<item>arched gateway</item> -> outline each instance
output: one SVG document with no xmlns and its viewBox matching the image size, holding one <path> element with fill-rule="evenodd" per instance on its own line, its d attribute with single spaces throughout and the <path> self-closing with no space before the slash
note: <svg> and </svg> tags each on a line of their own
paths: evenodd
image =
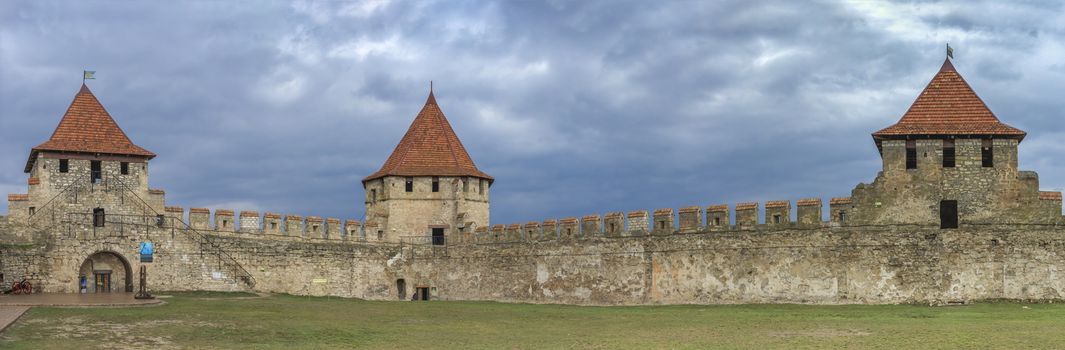
<svg viewBox="0 0 1065 350">
<path fill-rule="evenodd" d="M 101 251 L 91 254 L 81 265 L 78 272 L 79 279 L 77 288 L 78 292 L 93 293 L 122 292 L 133 292 L 132 268 L 127 260 L 117 253 L 106 251 Z"/>
</svg>

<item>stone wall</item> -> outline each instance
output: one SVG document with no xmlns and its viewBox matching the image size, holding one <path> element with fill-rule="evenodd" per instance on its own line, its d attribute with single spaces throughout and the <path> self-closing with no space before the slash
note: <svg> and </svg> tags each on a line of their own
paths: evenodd
<svg viewBox="0 0 1065 350">
<path fill-rule="evenodd" d="M 435 299 L 609 305 L 709 303 L 864 303 L 947 302 L 997 298 L 1050 300 L 1065 298 L 1065 280 L 1057 272 L 1065 269 L 1065 225 L 965 225 L 953 231 L 918 225 L 816 227 L 774 224 L 742 229 L 709 229 L 664 235 L 595 236 L 584 238 L 460 244 L 439 247 L 383 244 L 258 233 L 198 231 L 252 274 L 256 291 L 302 295 L 327 295 L 383 300 L 397 299 L 396 280 L 405 279 L 408 297 L 416 286 L 431 287 Z M 205 251 L 193 231 L 174 228 L 147 227 L 142 231 L 108 232 L 73 237 L 56 234 L 45 244 L 2 247 L 1 263 L 6 277 L 39 272 L 47 292 L 76 292 L 79 269 L 87 257 L 98 252 L 114 252 L 130 263 L 132 271 L 138 270 L 137 242 L 148 240 L 156 245 L 155 262 L 147 264 L 152 290 L 247 290 L 247 286 L 226 272 L 215 255 Z"/>
</svg>

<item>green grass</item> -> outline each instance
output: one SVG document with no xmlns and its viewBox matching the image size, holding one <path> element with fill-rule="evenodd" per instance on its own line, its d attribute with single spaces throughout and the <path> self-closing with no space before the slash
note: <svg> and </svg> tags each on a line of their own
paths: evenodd
<svg viewBox="0 0 1065 350">
<path fill-rule="evenodd" d="M 246 294 L 198 293 L 175 294 L 159 307 L 81 309 L 33 308 L 0 336 L 0 349 L 88 348 L 88 344 L 106 344 L 126 348 L 353 348 L 543 348 L 743 348 L 855 348 L 882 349 L 941 348 L 1065 348 L 1065 304 L 995 303 L 948 307 L 906 305 L 886 306 L 830 306 L 770 305 L 605 307 L 511 304 L 484 302 L 383 302 L 283 295 L 252 299 Z"/>
</svg>

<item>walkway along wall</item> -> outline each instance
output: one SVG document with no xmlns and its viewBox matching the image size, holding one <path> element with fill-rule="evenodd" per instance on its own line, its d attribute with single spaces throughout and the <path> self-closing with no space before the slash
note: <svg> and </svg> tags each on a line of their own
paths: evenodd
<svg viewBox="0 0 1065 350">
<path fill-rule="evenodd" d="M 156 261 L 148 265 L 152 290 L 246 290 L 303 295 L 326 295 L 384 300 L 397 299 L 396 279 L 405 279 L 408 297 L 416 285 L 430 287 L 436 299 L 608 305 L 705 303 L 869 303 L 948 302 L 998 298 L 1051 300 L 1065 298 L 1065 243 L 1065 226 L 1052 225 L 967 225 L 953 231 L 924 226 L 803 227 L 796 225 L 760 225 L 748 230 L 703 230 L 681 234 L 610 237 L 596 236 L 580 239 L 499 243 L 406 246 L 217 231 L 204 232 L 216 246 L 221 247 L 254 276 L 253 288 L 232 278 L 211 254 L 199 254 L 200 243 L 181 230 L 152 229 L 140 236 L 62 237 L 34 245 L 3 246 L 2 262 L 7 276 L 23 273 L 14 269 L 34 269 L 46 282 L 46 292 L 76 292 L 78 266 L 95 251 L 110 251 L 120 254 L 138 269 L 135 243 L 145 238 L 157 243 Z"/>
</svg>

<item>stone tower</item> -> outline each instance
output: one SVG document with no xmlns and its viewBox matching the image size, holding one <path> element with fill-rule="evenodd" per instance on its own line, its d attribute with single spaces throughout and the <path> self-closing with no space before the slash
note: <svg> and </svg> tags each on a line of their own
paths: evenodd
<svg viewBox="0 0 1065 350">
<path fill-rule="evenodd" d="M 1042 200 L 1050 194 L 1038 191 L 1038 177 L 1035 172 L 1018 170 L 1018 146 L 1025 136 L 1025 132 L 1001 122 L 947 59 L 936 74 L 897 123 L 871 134 L 882 158 L 883 168 L 871 184 L 859 184 L 852 193 L 852 199 L 840 199 L 833 202 L 833 221 L 847 221 L 852 224 L 902 224 L 939 225 L 943 228 L 955 228 L 959 224 L 1048 223 L 1061 218 L 1060 202 Z"/>
<path fill-rule="evenodd" d="M 477 168 L 442 112 L 431 90 L 426 102 L 395 149 L 380 170 L 363 179 L 366 206 L 365 233 L 368 240 L 400 242 L 406 237 L 436 244 L 444 244 L 444 236 L 454 240 L 473 233 L 474 227 L 487 226 L 489 222 L 489 189 L 494 179 Z"/>
<path fill-rule="evenodd" d="M 28 175 L 28 193 L 8 195 L 10 220 L 12 224 L 34 228 L 33 232 L 53 233 L 61 231 L 73 234 L 86 230 L 101 234 L 110 229 L 121 230 L 123 225 L 109 225 L 129 220 L 125 227 L 135 224 L 151 224 L 157 214 L 163 212 L 163 191 L 148 189 L 148 163 L 155 155 L 132 142 L 114 120 L 87 86 L 83 84 L 50 138 L 31 150 L 24 170 Z"/>
</svg>

